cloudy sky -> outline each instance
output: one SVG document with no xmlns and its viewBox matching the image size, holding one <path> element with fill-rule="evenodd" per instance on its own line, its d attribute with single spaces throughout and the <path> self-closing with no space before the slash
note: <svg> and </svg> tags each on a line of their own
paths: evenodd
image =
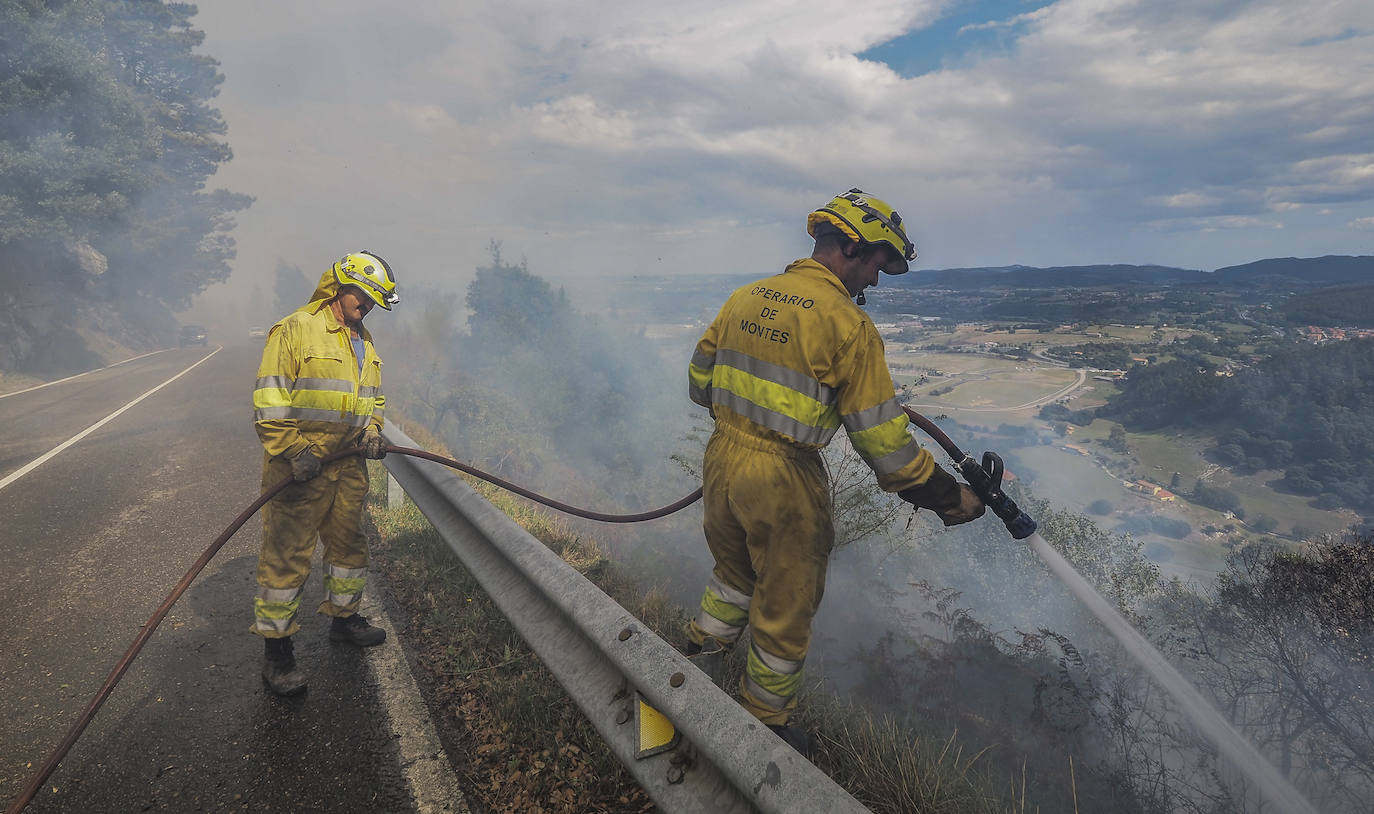
<svg viewBox="0 0 1374 814">
<path fill-rule="evenodd" d="M 623 274 L 771 273 L 810 250 L 804 215 L 838 192 L 857 185 L 898 207 L 921 250 L 916 268 L 1014 264 L 1155 263 L 1207 269 L 1268 257 L 1374 253 L 1374 4 L 1366 0 L 871 0 L 846 4 L 808 0 L 411 2 L 204 0 L 195 20 L 226 78 L 218 100 L 236 157 L 211 182 L 257 198 L 240 219 L 235 287 L 286 259 L 313 272 L 354 246 L 378 250 L 406 280 L 466 282 L 494 239 L 539 275 L 589 287 Z"/>
</svg>

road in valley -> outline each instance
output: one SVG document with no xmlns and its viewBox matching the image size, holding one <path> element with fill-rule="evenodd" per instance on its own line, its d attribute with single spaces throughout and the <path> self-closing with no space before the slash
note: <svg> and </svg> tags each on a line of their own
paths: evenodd
<svg viewBox="0 0 1374 814">
<path fill-rule="evenodd" d="M 939 410 L 952 413 L 963 412 L 1006 412 L 1036 408 L 1068 396 L 1082 387 L 1086 382 L 1088 371 L 1080 368 L 1075 370 L 1076 377 L 1074 383 L 1048 394 L 1020 404 L 1003 406 L 962 406 L 949 404 L 915 403 L 907 404 L 914 409 Z M 989 369 L 972 374 L 983 380 L 994 379 L 1000 369 Z"/>
<path fill-rule="evenodd" d="M 105 369 L 0 399 L 0 594 L 6 598 L 0 636 L 0 805 L 9 806 L 56 747 L 149 617 L 199 554 L 259 492 L 261 451 L 251 425 L 251 395 L 258 348 L 209 346 L 152 353 Z M 320 598 L 318 569 L 311 577 L 303 603 L 296 655 L 311 684 L 305 697 L 275 698 L 261 684 L 262 641 L 248 633 L 260 523 L 255 516 L 225 547 L 174 608 L 75 747 L 27 810 L 31 812 L 250 811 L 260 812 L 464 810 L 461 798 L 420 807 L 408 781 L 408 734 L 429 721 L 398 722 L 383 662 L 394 665 L 400 646 L 393 640 L 366 652 L 327 641 L 327 620 L 312 613 Z"/>
</svg>

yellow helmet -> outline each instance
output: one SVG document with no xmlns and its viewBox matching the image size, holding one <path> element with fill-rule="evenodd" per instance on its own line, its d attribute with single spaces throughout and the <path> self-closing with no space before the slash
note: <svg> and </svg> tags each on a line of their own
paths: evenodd
<svg viewBox="0 0 1374 814">
<path fill-rule="evenodd" d="M 863 243 L 885 243 L 892 247 L 901 259 L 893 269 L 883 268 L 884 273 L 901 274 L 909 270 L 908 263 L 916 257 L 916 248 L 904 231 L 901 216 L 884 201 L 868 195 L 858 188 L 852 188 L 846 193 L 837 196 L 824 206 L 808 215 L 808 234 L 816 237 L 816 226 L 821 223 L 830 223 L 851 239 Z"/>
<path fill-rule="evenodd" d="M 391 306 L 399 302 L 399 297 L 392 272 L 384 260 L 374 252 L 364 251 L 347 254 L 332 266 L 333 275 L 340 286 L 351 285 L 363 291 L 378 305 L 384 309 L 391 310 Z"/>
</svg>

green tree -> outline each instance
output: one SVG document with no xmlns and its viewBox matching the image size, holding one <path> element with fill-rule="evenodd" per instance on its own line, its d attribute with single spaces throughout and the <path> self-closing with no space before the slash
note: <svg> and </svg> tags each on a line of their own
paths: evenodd
<svg viewBox="0 0 1374 814">
<path fill-rule="evenodd" d="M 1127 443 L 1125 429 L 1119 424 L 1113 425 L 1109 433 L 1109 437 L 1106 444 L 1112 450 L 1125 455 L 1129 450 Z"/>
<path fill-rule="evenodd" d="M 204 36 L 189 25 L 195 6 L 151 0 L 14 0 L 0 4 L 0 305 L 15 318 L 0 326 L 0 340 L 8 349 L 5 362 L 22 368 L 51 338 L 80 325 L 83 308 L 107 304 L 153 328 L 132 339 L 156 342 L 158 329 L 170 334 L 174 323 L 165 307 L 182 305 L 210 284 L 227 278 L 233 253 L 232 214 L 248 205 L 251 199 L 222 190 L 204 191 L 205 180 L 230 156 L 223 120 L 210 103 L 222 79 L 212 58 L 192 52 Z"/>
<path fill-rule="evenodd" d="M 1312 544 L 1296 554 L 1254 545 L 1232 554 L 1212 596 L 1190 600 L 1175 618 L 1191 620 L 1192 632 L 1178 643 L 1201 664 L 1194 677 L 1207 685 L 1256 745 L 1276 756 L 1279 768 L 1286 774 L 1300 772 L 1310 778 L 1303 786 L 1321 811 L 1365 811 L 1374 785 L 1374 670 L 1374 542 L 1366 535 L 1333 545 Z"/>
</svg>

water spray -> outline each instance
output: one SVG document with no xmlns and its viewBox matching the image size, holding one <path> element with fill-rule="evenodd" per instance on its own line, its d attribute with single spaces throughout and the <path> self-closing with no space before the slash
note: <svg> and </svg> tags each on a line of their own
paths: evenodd
<svg viewBox="0 0 1374 814">
<path fill-rule="evenodd" d="M 1001 458 L 992 452 L 985 452 L 981 464 L 966 454 L 930 420 L 908 407 L 902 406 L 909 418 L 947 452 L 970 487 L 1002 521 L 1015 539 L 1024 539 L 1045 564 L 1168 694 L 1177 704 L 1184 718 L 1195 725 L 1240 773 L 1258 789 L 1262 797 L 1281 811 L 1293 814 L 1317 814 L 1316 809 L 1210 702 L 1055 549 L 1038 533 L 1036 522 L 1000 490 L 1004 468 Z"/>
</svg>

